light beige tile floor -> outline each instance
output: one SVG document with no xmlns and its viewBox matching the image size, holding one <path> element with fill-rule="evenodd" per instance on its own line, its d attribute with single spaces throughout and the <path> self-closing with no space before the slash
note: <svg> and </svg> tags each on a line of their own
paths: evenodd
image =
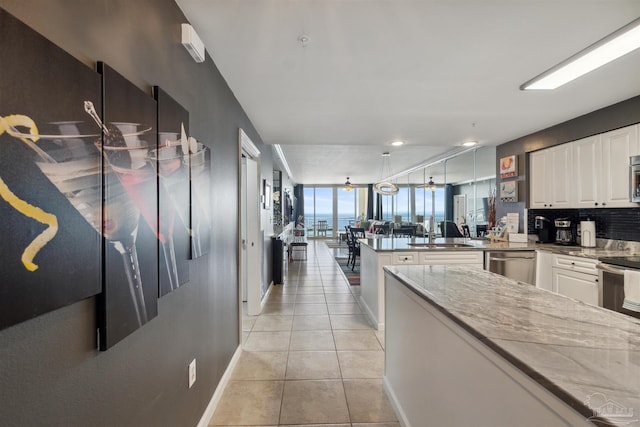
<svg viewBox="0 0 640 427">
<path fill-rule="evenodd" d="M 309 241 L 307 261 L 295 261 L 286 265 L 284 283 L 271 288 L 260 316 L 243 316 L 243 351 L 209 425 L 213 426 L 312 427 L 400 427 L 382 385 L 384 366 L 384 334 L 372 328 L 358 303 L 359 286 L 350 286 L 334 259 L 335 249 L 329 249 L 323 241 Z"/>
</svg>

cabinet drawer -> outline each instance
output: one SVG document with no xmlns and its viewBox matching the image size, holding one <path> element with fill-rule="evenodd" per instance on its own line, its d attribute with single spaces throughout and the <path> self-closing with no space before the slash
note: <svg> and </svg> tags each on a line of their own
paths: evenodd
<svg viewBox="0 0 640 427">
<path fill-rule="evenodd" d="M 556 267 L 552 269 L 553 271 L 553 285 L 554 289 L 558 294 L 570 297 L 592 305 L 598 305 L 598 277 L 593 275 Z"/>
<path fill-rule="evenodd" d="M 448 251 L 444 252 L 436 251 L 426 251 L 421 253 L 420 254 L 420 264 L 427 265 L 465 264 L 474 265 L 481 267 L 483 266 L 483 251 Z"/>
<path fill-rule="evenodd" d="M 393 255 L 392 261 L 394 265 L 405 264 L 418 264 L 418 254 L 414 252 L 394 252 Z"/>
<path fill-rule="evenodd" d="M 561 255 L 554 255 L 553 263 L 553 267 L 565 269 L 569 270 L 593 275 L 597 276 L 598 273 L 596 267 L 599 261 L 584 258 Z"/>
</svg>

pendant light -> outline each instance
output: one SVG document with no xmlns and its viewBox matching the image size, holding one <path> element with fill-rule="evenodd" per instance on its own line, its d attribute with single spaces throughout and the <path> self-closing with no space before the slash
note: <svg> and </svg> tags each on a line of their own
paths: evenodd
<svg viewBox="0 0 640 427">
<path fill-rule="evenodd" d="M 347 179 L 345 183 L 344 184 L 343 191 L 350 192 L 353 190 L 353 187 L 350 181 L 348 176 Z"/>
<path fill-rule="evenodd" d="M 382 155 L 382 162 L 381 177 L 379 182 L 375 183 L 373 188 L 376 193 L 383 195 L 396 195 L 399 191 L 397 185 L 388 181 L 383 181 L 383 178 L 391 175 L 390 172 L 390 153 L 385 151 Z M 386 175 L 385 172 L 385 166 L 386 168 Z"/>
</svg>

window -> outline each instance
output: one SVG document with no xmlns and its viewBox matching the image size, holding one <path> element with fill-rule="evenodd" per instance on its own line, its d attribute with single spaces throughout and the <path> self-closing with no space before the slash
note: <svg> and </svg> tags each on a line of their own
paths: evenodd
<svg viewBox="0 0 640 427">
<path fill-rule="evenodd" d="M 355 226 L 361 218 L 366 220 L 368 188 L 355 188 L 350 192 L 343 191 L 341 186 L 322 187 L 318 186 L 305 186 L 303 195 L 305 216 L 303 221 L 305 225 L 307 237 L 335 237 L 339 232 L 344 231 L 346 225 Z M 326 223 L 326 230 L 323 229 Z"/>
<path fill-rule="evenodd" d="M 333 235 L 334 228 L 333 227 L 334 222 L 333 207 L 333 187 L 304 187 L 304 206 L 305 216 L 304 221 L 308 237 L 329 237 Z"/>
<path fill-rule="evenodd" d="M 337 222 L 338 226 L 336 232 L 345 231 L 345 226 L 349 225 L 351 226 L 355 226 L 358 214 L 356 212 L 356 196 L 358 192 L 358 189 L 349 192 L 343 191 L 340 187 L 337 190 Z"/>
</svg>

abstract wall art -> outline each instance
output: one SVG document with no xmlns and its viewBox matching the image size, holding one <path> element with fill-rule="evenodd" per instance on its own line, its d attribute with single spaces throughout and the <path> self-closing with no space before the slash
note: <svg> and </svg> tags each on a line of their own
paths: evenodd
<svg viewBox="0 0 640 427">
<path fill-rule="evenodd" d="M 189 281 L 190 233 L 191 226 L 190 207 L 189 158 L 188 134 L 189 112 L 158 86 L 154 86 L 153 91 L 157 104 L 158 149 L 149 151 L 156 167 L 159 181 L 159 222 L 161 251 L 160 262 L 160 296 L 167 294 Z"/>
<path fill-rule="evenodd" d="M 152 154 L 157 148 L 156 113 L 156 101 L 106 64 L 98 61 L 97 68 L 102 77 L 103 103 L 103 117 L 97 117 L 91 110 L 91 106 L 87 105 L 87 117 L 91 116 L 95 127 L 102 130 L 102 140 L 97 143 L 102 153 L 103 163 L 104 207 L 103 245 L 104 255 L 104 290 L 100 295 L 98 308 L 99 344 L 101 350 L 106 350 L 158 315 L 158 241 L 167 240 L 158 223 L 158 184 L 155 161 Z"/>
<path fill-rule="evenodd" d="M 102 223 L 101 161 L 100 152 L 94 144 L 101 130 L 94 125 L 84 111 L 84 101 L 95 102 L 97 113 L 101 112 L 100 75 L 0 8 L 0 56 L 3 60 L 0 69 L 0 329 L 10 326 L 99 293 L 102 289 L 100 236 Z"/>
</svg>

